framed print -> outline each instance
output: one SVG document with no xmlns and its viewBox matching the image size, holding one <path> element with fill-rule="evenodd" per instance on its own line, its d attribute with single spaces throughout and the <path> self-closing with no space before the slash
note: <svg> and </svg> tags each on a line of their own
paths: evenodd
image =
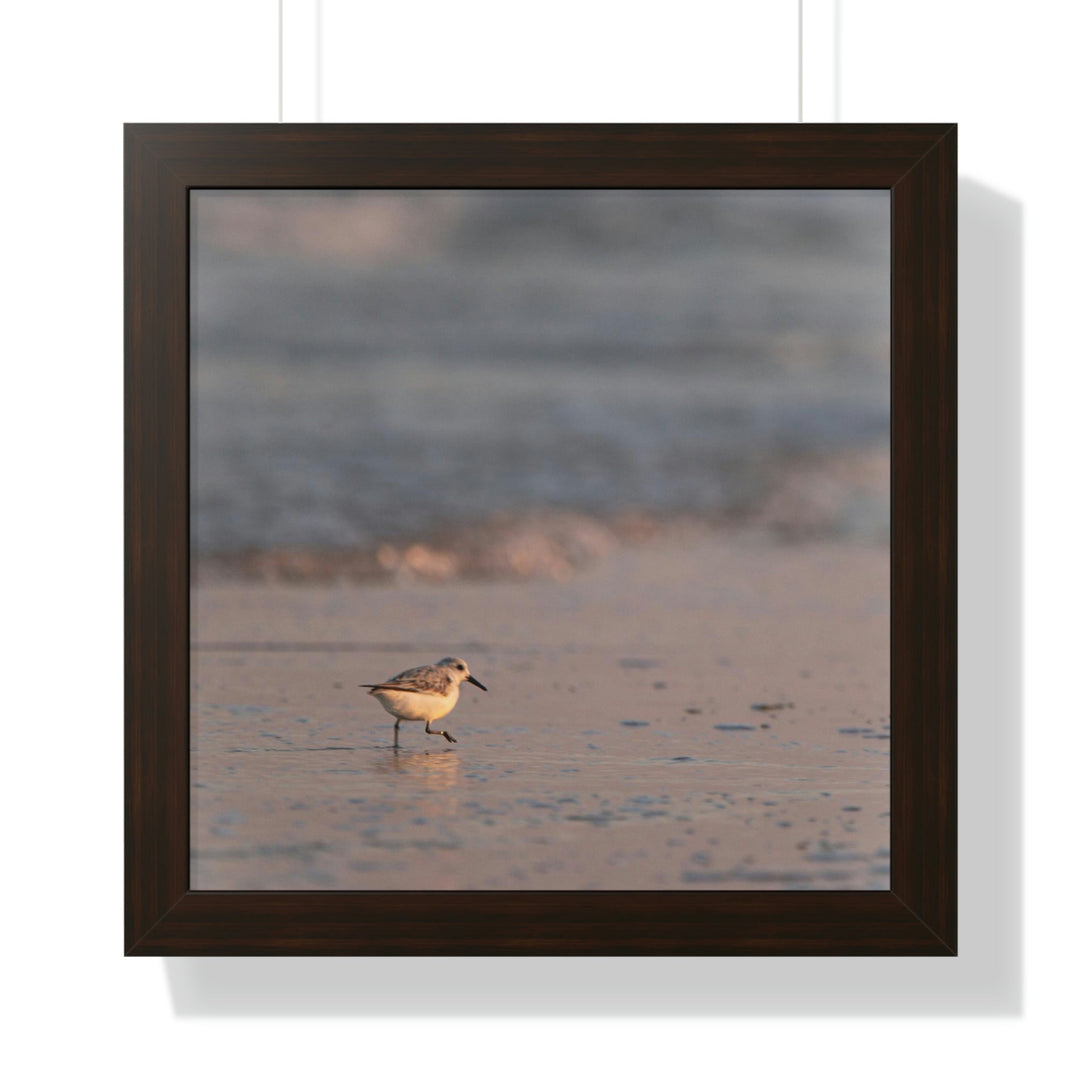
<svg viewBox="0 0 1080 1080">
<path fill-rule="evenodd" d="M 132 955 L 956 955 L 956 126 L 128 125 L 125 134 L 126 370 L 126 951 Z"/>
</svg>

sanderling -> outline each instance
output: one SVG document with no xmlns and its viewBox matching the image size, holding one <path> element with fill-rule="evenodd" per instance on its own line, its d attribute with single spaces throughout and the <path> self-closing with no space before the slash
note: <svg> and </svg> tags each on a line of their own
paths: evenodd
<svg viewBox="0 0 1080 1080">
<path fill-rule="evenodd" d="M 447 657 L 432 665 L 424 665 L 409 669 L 386 681 L 376 684 L 362 684 L 396 720 L 394 727 L 394 748 L 398 746 L 398 729 L 402 720 L 425 722 L 426 734 L 443 735 L 451 744 L 458 741 L 445 730 L 433 730 L 430 725 L 450 713 L 458 702 L 460 683 L 467 681 L 486 691 L 486 687 L 470 674 L 467 663 L 459 658 Z"/>
</svg>

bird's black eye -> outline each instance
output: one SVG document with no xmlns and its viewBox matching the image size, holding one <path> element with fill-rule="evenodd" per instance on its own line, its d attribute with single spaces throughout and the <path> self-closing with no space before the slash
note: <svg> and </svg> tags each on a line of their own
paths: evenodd
<svg viewBox="0 0 1080 1080">
<path fill-rule="evenodd" d="M 464 666 L 460 664 L 457 665 L 457 670 L 462 671 L 464 670 Z"/>
</svg>

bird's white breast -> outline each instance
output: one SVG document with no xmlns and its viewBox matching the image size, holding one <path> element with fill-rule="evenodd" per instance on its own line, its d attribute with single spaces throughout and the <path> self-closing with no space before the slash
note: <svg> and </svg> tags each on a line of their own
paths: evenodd
<svg viewBox="0 0 1080 1080">
<path fill-rule="evenodd" d="M 373 692 L 386 711 L 400 719 L 427 722 L 438 720 L 452 711 L 458 701 L 459 687 L 453 684 L 446 696 L 411 692 L 405 692 L 388 689 L 380 689 Z"/>
</svg>

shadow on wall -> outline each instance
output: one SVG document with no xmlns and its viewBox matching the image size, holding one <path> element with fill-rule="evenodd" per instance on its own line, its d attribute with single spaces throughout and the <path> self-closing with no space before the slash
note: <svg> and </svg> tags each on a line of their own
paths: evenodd
<svg viewBox="0 0 1080 1080">
<path fill-rule="evenodd" d="M 970 180 L 959 186 L 960 285 L 959 289 L 960 483 L 959 660 L 961 793 L 960 838 L 960 951 L 958 959 L 902 962 L 887 958 L 771 959 L 563 958 L 554 963 L 533 958 L 168 958 L 164 967 L 177 1016 L 503 1015 L 658 1014 L 691 1015 L 1017 1015 L 1021 1009 L 1021 528 L 1021 454 L 1022 206 Z"/>
</svg>

